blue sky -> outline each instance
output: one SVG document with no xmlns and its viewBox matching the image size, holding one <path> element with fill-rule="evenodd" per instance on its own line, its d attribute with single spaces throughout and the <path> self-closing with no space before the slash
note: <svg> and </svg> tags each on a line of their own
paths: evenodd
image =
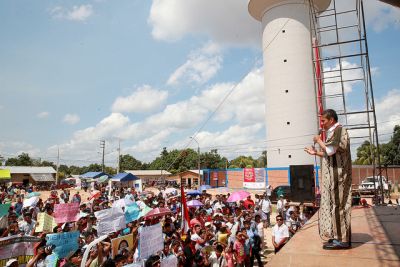
<svg viewBox="0 0 400 267">
<path fill-rule="evenodd" d="M 218 148 L 221 154 L 232 158 L 241 154 L 259 155 L 265 148 L 264 97 L 260 29 L 260 24 L 248 16 L 246 0 L 168 0 L 28 1 L 0 1 L 0 63 L 0 122 L 2 126 L 0 134 L 0 155 L 14 156 L 24 151 L 35 157 L 55 161 L 58 146 L 61 154 L 61 163 L 82 165 L 100 161 L 99 139 L 106 139 L 106 162 L 112 166 L 116 164 L 117 139 L 121 140 L 122 153 L 129 153 L 142 160 L 149 161 L 159 154 L 162 148 L 183 148 L 190 141 L 189 137 L 200 129 L 197 138 L 203 151 Z M 395 124 L 400 122 L 400 78 L 398 74 L 400 54 L 397 48 L 400 41 L 400 11 L 378 1 L 366 1 L 366 12 L 371 65 L 374 69 L 374 85 L 377 104 L 378 120 L 385 121 L 379 128 L 382 133 L 389 133 Z M 201 127 L 232 87 L 234 91 L 208 123 Z M 197 147 L 194 142 L 189 147 Z"/>
</svg>

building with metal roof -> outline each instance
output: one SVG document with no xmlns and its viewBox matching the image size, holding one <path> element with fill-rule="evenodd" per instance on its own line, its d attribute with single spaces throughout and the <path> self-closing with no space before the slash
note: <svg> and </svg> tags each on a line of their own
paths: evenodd
<svg viewBox="0 0 400 267">
<path fill-rule="evenodd" d="M 51 167 L 44 167 L 22 166 L 1 166 L 0 169 L 9 170 L 11 178 L 9 181 L 15 184 L 25 184 L 23 185 L 31 184 L 44 183 L 42 182 L 48 183 L 55 182 L 56 171 Z"/>
</svg>

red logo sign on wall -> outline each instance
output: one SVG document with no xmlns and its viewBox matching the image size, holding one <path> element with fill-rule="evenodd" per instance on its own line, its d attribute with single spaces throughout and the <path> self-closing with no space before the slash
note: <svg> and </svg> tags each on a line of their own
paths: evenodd
<svg viewBox="0 0 400 267">
<path fill-rule="evenodd" d="M 255 172 L 254 168 L 244 168 L 244 182 L 255 182 Z"/>
<path fill-rule="evenodd" d="M 213 180 L 217 181 L 218 179 L 218 172 L 213 172 Z"/>
</svg>

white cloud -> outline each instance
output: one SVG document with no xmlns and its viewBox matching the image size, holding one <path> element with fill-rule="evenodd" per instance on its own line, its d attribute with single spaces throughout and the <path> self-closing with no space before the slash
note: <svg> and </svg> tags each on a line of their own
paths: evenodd
<svg viewBox="0 0 400 267">
<path fill-rule="evenodd" d="M 92 5 L 88 4 L 86 5 L 74 6 L 70 9 L 64 7 L 58 6 L 50 10 L 50 13 L 53 18 L 60 19 L 64 19 L 74 21 L 81 21 L 79 22 L 86 21 L 94 13 Z"/>
<path fill-rule="evenodd" d="M 212 78 L 218 71 L 221 67 L 222 59 L 221 52 L 219 46 L 213 43 L 209 43 L 205 45 L 205 46 L 198 50 L 192 51 L 188 57 L 187 61 L 177 69 L 175 71 L 168 79 L 167 84 L 172 85 L 176 85 L 182 81 L 192 83 L 202 84 L 206 82 Z"/>
<path fill-rule="evenodd" d="M 368 26 L 372 26 L 373 30 L 377 32 L 380 32 L 392 26 L 399 29 L 400 25 L 400 9 L 387 4 L 383 3 L 379 1 L 364 1 L 365 13 L 365 18 Z"/>
<path fill-rule="evenodd" d="M 158 109 L 163 106 L 168 96 L 168 92 L 166 91 L 158 90 L 154 89 L 147 85 L 145 85 L 139 88 L 138 88 L 130 95 L 126 97 L 118 97 L 114 102 L 112 106 L 112 112 L 136 112 L 138 113 L 143 112 L 150 112 Z"/>
<path fill-rule="evenodd" d="M 48 113 L 50 112 L 44 111 L 42 112 L 41 112 L 36 115 L 37 117 L 37 118 L 41 119 L 45 119 L 45 118 L 49 117 L 50 114 Z"/>
<path fill-rule="evenodd" d="M 64 122 L 68 124 L 73 125 L 79 122 L 80 121 L 80 117 L 76 114 L 66 114 L 63 119 L 63 123 Z"/>
<path fill-rule="evenodd" d="M 116 140 L 119 136 L 129 125 L 129 118 L 119 113 L 112 113 L 103 119 L 94 126 L 76 131 L 68 142 L 59 145 L 55 145 L 48 148 L 47 153 L 53 155 L 57 153 L 57 148 L 59 147 L 62 158 L 79 159 L 83 159 L 85 158 L 89 161 L 96 157 L 96 151 L 98 151 L 99 145 L 99 140 L 107 140 L 106 147 L 109 150 L 109 140 Z M 87 164 L 87 162 L 77 162 L 80 164 Z"/>
<path fill-rule="evenodd" d="M 183 36 L 191 34 L 205 34 L 218 43 L 243 44 L 259 45 L 260 42 L 261 24 L 250 16 L 247 10 L 247 5 L 248 1 L 240 0 L 189 0 L 153 0 L 148 20 L 150 25 L 153 27 L 152 32 L 153 37 L 160 40 L 173 41 L 181 39 Z"/>
<path fill-rule="evenodd" d="M 22 153 L 27 153 L 32 157 L 37 157 L 41 155 L 41 150 L 38 148 L 26 142 L 20 141 L 15 141 L 9 140 L 11 141 L 3 142 L 5 141 L 0 141 L 0 149 L 1 153 L 0 155 L 6 158 L 12 157 L 16 157 Z"/>
</svg>

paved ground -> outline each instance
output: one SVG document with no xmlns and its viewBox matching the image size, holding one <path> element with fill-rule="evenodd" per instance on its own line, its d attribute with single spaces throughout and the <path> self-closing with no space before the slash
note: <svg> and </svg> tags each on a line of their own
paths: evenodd
<svg viewBox="0 0 400 267">
<path fill-rule="evenodd" d="M 400 207 L 381 206 L 380 207 L 360 208 L 354 208 L 352 211 L 352 236 L 353 246 L 350 250 L 332 251 L 323 250 L 321 241 L 318 232 L 318 214 L 316 214 L 302 230 L 296 234 L 284 248 L 269 261 L 268 266 L 336 266 L 359 266 L 363 267 L 386 266 L 400 266 Z"/>
</svg>

